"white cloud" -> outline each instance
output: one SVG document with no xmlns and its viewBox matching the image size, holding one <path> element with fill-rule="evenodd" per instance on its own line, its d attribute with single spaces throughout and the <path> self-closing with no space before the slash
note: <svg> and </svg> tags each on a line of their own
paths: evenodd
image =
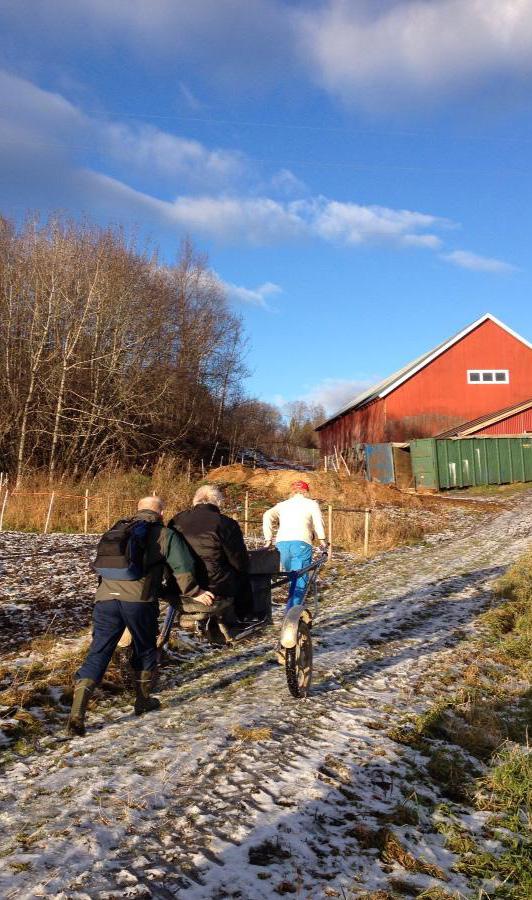
<svg viewBox="0 0 532 900">
<path fill-rule="evenodd" d="M 83 52 L 96 48 L 98 52 L 123 53 L 125 48 L 139 59 L 145 68 L 162 71 L 167 79 L 174 77 L 177 65 L 188 61 L 193 65 L 195 76 L 201 78 L 204 74 L 214 89 L 221 87 L 248 92 L 252 84 L 260 91 L 269 83 L 278 81 L 280 72 L 285 77 L 293 56 L 293 25 L 289 7 L 281 0 L 167 0 L 41 0 L 30 4 L 21 0 L 5 0 L 0 6 L 0 24 L 7 26 L 26 43 L 30 37 L 39 42 L 45 34 L 48 53 L 67 44 L 81 47 Z"/>
<path fill-rule="evenodd" d="M 88 115 L 60 95 L 42 90 L 31 83 L 0 70 L 0 90 L 5 100 L 0 111 L 0 162 L 4 179 L 3 200 L 20 207 L 63 208 L 169 230 L 228 242 L 261 245 L 314 240 L 347 247 L 374 244 L 439 251 L 449 263 L 492 272 L 511 271 L 510 264 L 461 251 L 443 253 L 441 233 L 453 226 L 446 218 L 424 212 L 336 200 L 321 196 L 310 197 L 303 184 L 300 197 L 271 197 L 272 183 L 259 185 L 247 158 L 237 151 L 207 147 L 199 142 L 142 124 L 112 121 Z M 136 188 L 102 170 L 115 171 L 118 163 L 152 191 L 154 177 L 161 196 Z M 268 285 L 262 285 L 239 298 L 244 302 L 267 305 Z M 277 173 L 280 182 L 297 194 L 298 180 L 290 171 Z M 101 172 L 82 165 L 92 149 L 98 149 Z"/>
<path fill-rule="evenodd" d="M 465 250 L 457 250 L 445 254 L 441 254 L 441 258 L 459 267 L 475 271 L 503 274 L 510 273 L 516 271 L 516 267 L 504 261 L 494 258 L 481 256 Z"/>
<path fill-rule="evenodd" d="M 226 241 L 242 241 L 253 244 L 261 244 L 276 243 L 304 236 L 307 231 L 306 223 L 289 205 L 283 204 L 266 197 L 253 198 L 238 196 L 179 196 L 175 201 L 165 203 L 164 207 L 167 217 L 185 228 Z"/>
<path fill-rule="evenodd" d="M 221 283 L 225 290 L 229 298 L 238 302 L 258 307 L 270 311 L 273 309 L 268 301 L 270 297 L 282 293 L 282 288 L 277 284 L 270 282 L 263 283 L 255 288 L 249 288 L 232 283 L 221 279 Z"/>
<path fill-rule="evenodd" d="M 0 6 L 0 26 L 13 32 L 13 43 L 41 42 L 46 34 L 46 48 L 51 59 L 67 45 L 102 53 L 134 53 L 146 69 L 163 70 L 166 78 L 172 78 L 191 109 L 197 108 L 197 100 L 189 85 L 180 84 L 179 63 L 193 63 L 195 80 L 201 79 L 211 89 L 260 93 L 273 85 L 284 87 L 288 78 L 310 78 L 333 94 L 366 107 L 394 109 L 398 100 L 429 102 L 440 95 L 481 86 L 487 79 L 504 75 L 527 77 L 532 71 L 532 0 L 311 0 L 193 0 L 42 0 L 31 4 L 17 0 L 5 0 Z"/>
<path fill-rule="evenodd" d="M 408 234 L 403 237 L 403 244 L 407 246 L 417 247 L 435 250 L 439 249 L 442 245 L 442 239 L 436 235 L 428 233 L 429 234 Z"/>
<path fill-rule="evenodd" d="M 363 379 L 342 379 L 326 378 L 309 390 L 303 399 L 309 402 L 322 405 L 325 409 L 328 415 L 333 414 L 356 398 L 356 397 L 377 382 L 379 378 Z"/>
<path fill-rule="evenodd" d="M 204 190 L 208 187 L 226 187 L 232 181 L 243 180 L 247 166 L 244 155 L 237 151 L 228 151 L 220 149 L 209 150 L 198 141 L 177 136 L 147 125 L 133 125 L 118 123 L 100 124 L 103 139 L 107 142 L 111 154 L 122 162 L 132 165 L 139 171 L 154 173 L 176 181 L 184 179 L 188 185 L 202 185 Z"/>
<path fill-rule="evenodd" d="M 178 85 L 180 95 L 190 109 L 197 111 L 204 109 L 205 105 L 194 93 L 187 84 L 182 81 L 180 81 Z"/>
<path fill-rule="evenodd" d="M 429 246 L 433 244 L 434 235 L 420 235 L 415 233 L 430 228 L 447 226 L 447 221 L 434 216 L 407 210 L 397 210 L 379 206 L 362 206 L 357 204 L 334 201 L 322 201 L 315 204 L 315 212 L 313 228 L 318 235 L 329 241 L 347 244 L 359 244 L 371 241 L 388 241 L 426 246 L 426 239 L 429 238 Z"/>
<path fill-rule="evenodd" d="M 299 195 L 300 196 L 308 193 L 308 189 L 304 182 L 298 178 L 290 170 L 283 168 L 271 178 L 271 186 L 275 192 L 287 197 Z"/>
<path fill-rule="evenodd" d="M 353 3 L 347 0 L 327 0 L 318 6 L 303 10 L 299 17 L 300 39 L 312 72 L 322 86 L 348 100 L 372 107 L 377 104 L 391 107 L 398 98 L 420 98 L 477 83 L 479 79 L 506 72 L 519 74 L 532 72 L 532 3 L 528 0 L 392 0 L 378 3 L 368 0 Z"/>
</svg>

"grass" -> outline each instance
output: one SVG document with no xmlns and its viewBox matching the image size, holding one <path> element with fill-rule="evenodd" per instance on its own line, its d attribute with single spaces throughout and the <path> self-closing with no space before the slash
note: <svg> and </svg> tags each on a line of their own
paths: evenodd
<svg viewBox="0 0 532 900">
<path fill-rule="evenodd" d="M 444 881 L 448 879 L 442 869 L 435 865 L 427 862 L 421 858 L 416 858 L 407 850 L 403 846 L 397 837 L 391 829 L 385 828 L 380 830 L 378 837 L 381 859 L 386 863 L 391 863 L 396 862 L 400 865 L 407 871 L 423 874 Z"/>
<path fill-rule="evenodd" d="M 29 646 L 30 651 L 36 658 L 27 668 L 17 669 L 14 675 L 7 664 L 3 666 L 1 674 L 5 678 L 11 676 L 11 681 L 0 693 L 0 706 L 6 709 L 0 716 L 0 729 L 9 743 L 1 751 L 8 761 L 13 755 L 26 756 L 35 750 L 40 738 L 65 716 L 72 699 L 72 687 L 75 673 L 79 668 L 88 650 L 88 640 L 81 640 L 75 649 L 61 647 L 52 636 L 44 636 L 34 640 Z M 119 668 L 112 664 L 97 691 L 115 693 L 125 687 Z"/>
<path fill-rule="evenodd" d="M 139 498 L 153 493 L 163 496 L 171 514 L 188 506 L 198 484 L 188 480 L 188 461 L 178 457 L 164 456 L 159 460 L 151 476 L 139 470 L 118 471 L 112 470 L 99 472 L 90 482 L 81 483 L 64 475 L 50 483 L 45 473 L 35 473 L 26 477 L 19 490 L 13 494 L 14 486 L 10 487 L 10 495 L 5 512 L 3 526 L 4 530 L 42 532 L 46 521 L 52 490 L 55 496 L 48 530 L 70 533 L 83 533 L 85 513 L 85 490 L 89 491 L 87 526 L 89 533 L 100 533 L 106 530 L 117 518 L 134 513 Z"/>
<path fill-rule="evenodd" d="M 532 720 L 532 692 L 529 685 L 532 660 L 532 552 L 527 552 L 495 583 L 493 607 L 483 615 L 473 661 L 461 671 L 463 686 L 452 696 L 443 696 L 425 713 L 393 728 L 387 733 L 393 739 L 422 749 L 428 756 L 427 772 L 450 800 L 491 814 L 483 835 L 498 843 L 497 849 L 486 849 L 442 806 L 436 808 L 435 827 L 444 837 L 445 846 L 458 857 L 453 869 L 468 878 L 477 895 L 494 900 L 529 900 L 532 896 L 532 751 L 527 740 Z M 433 899 L 425 893 L 425 900 Z"/>
<path fill-rule="evenodd" d="M 240 725 L 233 727 L 232 734 L 235 739 L 246 743 L 261 742 L 259 741 L 269 740 L 272 736 L 272 729 L 269 727 L 245 727 Z"/>
</svg>

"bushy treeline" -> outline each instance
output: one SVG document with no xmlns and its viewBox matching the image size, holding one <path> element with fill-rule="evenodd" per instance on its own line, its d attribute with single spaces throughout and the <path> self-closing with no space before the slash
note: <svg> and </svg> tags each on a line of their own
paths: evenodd
<svg viewBox="0 0 532 900">
<path fill-rule="evenodd" d="M 232 448 L 278 438 L 282 418 L 275 408 L 244 396 L 245 340 L 241 319 L 230 309 L 221 283 L 188 241 L 183 244 L 175 265 L 162 265 L 154 253 L 143 250 L 119 229 L 104 229 L 57 218 L 45 223 L 30 218 L 19 228 L 0 218 L 0 467 L 20 477 L 30 469 L 46 470 L 51 478 L 63 472 L 79 477 L 108 465 L 137 466 L 151 461 L 165 451 L 205 454 L 217 443 Z"/>
</svg>

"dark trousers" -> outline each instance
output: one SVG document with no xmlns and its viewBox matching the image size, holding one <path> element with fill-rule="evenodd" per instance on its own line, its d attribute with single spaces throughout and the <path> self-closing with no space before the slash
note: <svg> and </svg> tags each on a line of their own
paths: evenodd
<svg viewBox="0 0 532 900">
<path fill-rule="evenodd" d="M 98 682 L 102 679 L 118 643 L 126 627 L 130 630 L 133 640 L 133 648 L 132 667 L 138 671 L 154 670 L 157 663 L 158 603 L 154 601 L 150 602 L 130 602 L 115 600 L 105 600 L 95 602 L 93 614 L 93 633 L 91 646 L 84 662 L 76 675 L 76 679 L 88 678 Z"/>
</svg>

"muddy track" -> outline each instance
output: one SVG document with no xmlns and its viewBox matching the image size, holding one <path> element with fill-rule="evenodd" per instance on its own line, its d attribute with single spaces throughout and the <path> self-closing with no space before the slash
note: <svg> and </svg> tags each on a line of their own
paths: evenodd
<svg viewBox="0 0 532 900">
<path fill-rule="evenodd" d="M 136 720 L 128 707 L 103 703 L 92 714 L 88 738 L 51 746 L 41 755 L 28 758 L 7 771 L 0 797 L 0 824 L 5 835 L 0 844 L 0 893 L 7 897 L 111 898 L 116 897 L 238 898 L 253 900 L 287 894 L 312 898 L 352 896 L 363 890 L 392 889 L 398 868 L 384 862 L 369 837 L 383 826 L 391 812 L 414 794 L 421 813 L 418 828 L 404 829 L 403 841 L 435 871 L 409 875 L 412 894 L 431 883 L 472 896 L 462 876 L 450 872 L 452 856 L 429 826 L 428 807 L 439 799 L 417 752 L 394 742 L 386 733 L 402 714 L 424 711 L 435 691 L 440 671 L 454 664 L 458 674 L 468 639 L 475 631 L 475 619 L 488 603 L 490 582 L 529 544 L 532 536 L 532 496 L 523 495 L 495 517 L 459 525 L 453 538 L 386 554 L 361 567 L 342 557 L 327 574 L 314 633 L 316 682 L 309 700 L 293 701 L 271 653 L 275 630 L 232 652 L 211 651 L 189 661 L 171 660 L 161 679 L 162 712 Z"/>
</svg>

